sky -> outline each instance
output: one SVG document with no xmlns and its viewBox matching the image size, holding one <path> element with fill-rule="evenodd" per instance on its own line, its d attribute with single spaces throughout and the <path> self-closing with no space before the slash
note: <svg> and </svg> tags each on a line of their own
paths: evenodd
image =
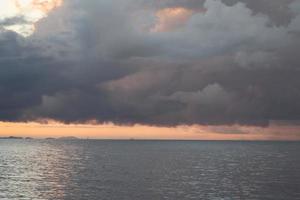
<svg viewBox="0 0 300 200">
<path fill-rule="evenodd" d="M 104 138 L 175 139 L 300 140 L 300 0 L 288 0 L 257 1 L 249 0 L 107 0 L 0 0 L 0 136 L 15 135 L 42 137 L 74 135 L 79 137 Z"/>
</svg>

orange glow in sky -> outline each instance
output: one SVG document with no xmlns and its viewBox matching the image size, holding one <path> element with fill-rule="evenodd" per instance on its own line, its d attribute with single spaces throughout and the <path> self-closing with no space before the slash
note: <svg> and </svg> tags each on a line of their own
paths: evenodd
<svg viewBox="0 0 300 200">
<path fill-rule="evenodd" d="M 194 11 L 184 8 L 180 7 L 176 7 L 174 8 L 167 8 L 160 10 L 156 13 L 157 21 L 156 25 L 155 25 L 151 31 L 154 32 L 161 32 L 172 31 L 177 29 L 184 25 L 187 20 L 192 16 L 193 12 Z"/>
<path fill-rule="evenodd" d="M 15 4 L 17 8 L 19 8 L 20 11 L 27 10 L 38 10 L 38 11 L 43 13 L 46 14 L 53 9 L 57 7 L 61 6 L 62 2 L 62 0 L 15 0 Z"/>
<path fill-rule="evenodd" d="M 300 127 L 276 127 L 276 126 L 268 128 L 257 127 L 221 126 L 203 126 L 197 125 L 189 126 L 167 127 L 160 127 L 140 125 L 128 126 L 120 126 L 112 124 L 103 124 L 99 125 L 93 124 L 70 124 L 68 125 L 51 121 L 44 124 L 34 122 L 24 123 L 0 122 L 0 137 L 4 137 L 11 136 L 43 138 L 50 137 L 75 136 L 81 138 L 110 139 L 164 139 L 193 140 L 300 140 L 300 136 L 297 131 Z"/>
</svg>

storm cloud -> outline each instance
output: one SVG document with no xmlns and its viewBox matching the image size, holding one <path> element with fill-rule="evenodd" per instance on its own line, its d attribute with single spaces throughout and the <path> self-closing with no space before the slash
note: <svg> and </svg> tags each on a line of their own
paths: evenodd
<svg viewBox="0 0 300 200">
<path fill-rule="evenodd" d="M 23 17 L 9 18 L 0 20 L 0 121 L 28 121 L 48 118 L 68 123 L 85 122 L 96 119 L 99 123 L 110 122 L 118 124 L 144 124 L 160 126 L 186 125 L 193 124 L 226 125 L 233 124 L 267 126 L 271 120 L 295 121 L 300 119 L 300 2 L 296 0 L 257 1 L 245 0 L 208 0 L 204 1 L 186 0 L 169 0 L 165 1 L 149 0 L 122 0 L 118 1 L 98 0 L 83 1 L 65 0 L 62 6 L 55 9 L 46 17 L 35 24 L 35 33 L 28 37 L 24 37 L 15 32 L 4 29 L 4 25 L 23 23 Z"/>
</svg>

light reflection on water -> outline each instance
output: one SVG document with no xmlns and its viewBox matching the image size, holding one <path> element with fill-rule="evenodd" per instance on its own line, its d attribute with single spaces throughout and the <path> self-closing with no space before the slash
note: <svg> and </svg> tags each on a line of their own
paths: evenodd
<svg viewBox="0 0 300 200">
<path fill-rule="evenodd" d="M 31 199 L 86 199 L 117 200 L 121 199 L 130 200 L 151 200 L 168 199 L 172 200 L 195 199 L 293 199 L 300 199 L 300 143 L 256 142 L 178 142 L 140 141 L 68 141 L 26 140 L 0 140 L 0 199 L 16 199 L 20 200 Z"/>
<path fill-rule="evenodd" d="M 33 198 L 46 199 L 63 199 L 67 196 L 66 192 L 68 186 L 73 185 L 69 177 L 72 177 L 72 173 L 76 173 L 76 167 L 83 165 L 81 155 L 78 151 L 81 147 L 76 148 L 72 145 L 62 145 L 64 144 L 57 145 L 50 142 L 40 141 L 5 140 L 4 140 L 0 142 L 0 198 L 17 199 L 29 199 Z"/>
</svg>

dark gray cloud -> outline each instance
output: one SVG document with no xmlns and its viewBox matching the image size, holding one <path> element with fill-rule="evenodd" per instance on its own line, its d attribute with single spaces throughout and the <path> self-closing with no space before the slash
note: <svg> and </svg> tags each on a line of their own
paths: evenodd
<svg viewBox="0 0 300 200">
<path fill-rule="evenodd" d="M 10 26 L 18 24 L 24 24 L 28 23 L 26 19 L 22 16 L 15 16 L 17 17 L 5 18 L 1 20 L 0 21 L 0 26 Z"/>
<path fill-rule="evenodd" d="M 21 121 L 51 118 L 66 122 L 83 122 L 93 119 L 103 122 L 111 122 L 123 124 L 132 124 L 136 123 L 169 126 L 184 124 L 240 124 L 265 126 L 272 120 L 294 121 L 300 119 L 300 60 L 298 54 L 300 49 L 300 1 L 274 1 L 274 5 L 267 1 L 208 0 L 204 1 L 182 0 L 154 1 L 130 0 L 114 1 L 65 1 L 64 5 L 39 22 L 33 35 L 26 39 L 13 32 L 1 30 L 0 37 L 0 120 L 9 121 Z M 153 32 L 151 28 L 160 23 L 155 13 L 161 8 L 184 7 L 194 12 L 179 29 L 162 32 Z"/>
<path fill-rule="evenodd" d="M 254 14 L 258 14 L 258 13 L 267 15 L 271 18 L 271 22 L 270 24 L 279 26 L 282 25 L 286 25 L 290 23 L 292 19 L 295 15 L 291 10 L 289 5 L 295 1 L 296 0 L 275 0 L 271 1 L 267 0 L 254 1 L 244 0 L 224 0 L 222 1 L 228 5 L 233 5 L 239 2 L 242 2 L 246 4 L 246 6 L 252 10 Z"/>
</svg>

